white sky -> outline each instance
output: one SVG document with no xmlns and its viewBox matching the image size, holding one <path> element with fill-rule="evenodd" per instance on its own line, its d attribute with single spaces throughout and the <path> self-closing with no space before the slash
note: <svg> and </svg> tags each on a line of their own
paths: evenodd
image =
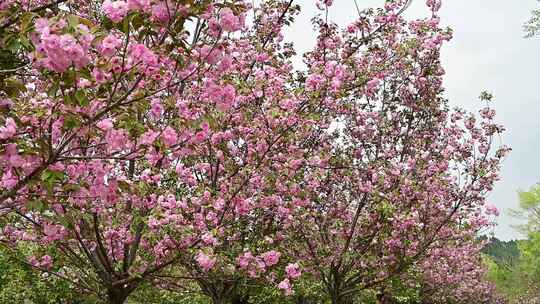
<svg viewBox="0 0 540 304">
<path fill-rule="evenodd" d="M 529 18 L 531 10 L 540 8 L 540 3 L 534 0 L 444 0 L 440 14 L 443 24 L 454 28 L 454 39 L 443 49 L 443 65 L 446 70 L 445 86 L 450 103 L 475 111 L 482 105 L 478 100 L 481 91 L 488 90 L 495 95 L 494 106 L 498 114 L 498 121 L 508 129 L 502 141 L 514 149 L 503 165 L 502 178 L 488 199 L 502 211 L 498 226 L 494 231 L 497 237 L 506 240 L 521 237 L 511 226 L 517 222 L 508 215 L 507 209 L 517 207 L 518 203 L 516 191 L 520 189 L 526 189 L 540 181 L 539 159 L 540 153 L 540 118 L 540 91 L 538 87 L 540 76 L 540 38 L 523 39 L 522 25 Z M 315 41 L 315 35 L 309 20 L 318 12 L 315 7 L 315 0 L 296 0 L 302 7 L 302 12 L 292 27 L 287 31 L 286 40 L 294 42 L 299 54 L 312 49 Z M 353 0 L 334 0 L 329 16 L 334 21 L 341 25 L 348 24 L 356 18 L 357 14 Z M 411 18 L 426 16 L 425 0 L 414 0 L 406 15 Z M 382 5 L 384 0 L 357 0 L 358 5 L 362 8 Z"/>
</svg>

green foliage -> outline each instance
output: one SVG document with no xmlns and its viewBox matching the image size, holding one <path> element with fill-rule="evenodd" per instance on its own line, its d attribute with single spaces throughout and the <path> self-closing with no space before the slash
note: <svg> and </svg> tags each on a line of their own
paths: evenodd
<svg viewBox="0 0 540 304">
<path fill-rule="evenodd" d="M 498 291 L 511 303 L 520 303 L 520 301 L 526 301 L 534 299 L 540 290 L 540 233 L 530 239 L 517 242 L 520 254 L 520 256 L 511 263 L 497 263 L 493 257 L 486 255 L 485 262 L 489 270 L 488 275 L 488 279 L 496 284 Z"/>
<path fill-rule="evenodd" d="M 529 239 L 520 243 L 521 261 L 520 265 L 520 270 L 526 274 L 528 280 L 539 285 L 540 285 L 540 232 L 529 232 Z"/>
<path fill-rule="evenodd" d="M 55 277 L 34 272 L 31 267 L 22 263 L 13 257 L 11 253 L 0 246 L 0 304 L 22 303 L 37 304 L 55 304 L 59 303 L 82 304 L 92 304 L 97 302 L 91 300 L 86 296 L 82 296 L 78 293 L 66 282 Z"/>
<path fill-rule="evenodd" d="M 518 190 L 519 205 L 519 209 L 515 210 L 511 210 L 511 215 L 519 219 L 526 221 L 526 224 L 517 227 L 520 231 L 527 235 L 530 232 L 540 231 L 540 184 L 537 184 L 529 189 L 528 191 Z"/>
<path fill-rule="evenodd" d="M 512 211 L 512 215 L 518 218 L 525 220 L 527 224 L 517 227 L 528 237 L 526 240 L 505 242 L 492 238 L 483 251 L 486 254 L 485 261 L 489 268 L 488 279 L 495 283 L 499 292 L 504 295 L 508 299 L 510 303 L 520 303 L 520 301 L 531 301 L 536 298 L 540 289 L 540 184 L 536 184 L 527 191 L 518 191 L 519 203 L 519 209 Z M 540 12 L 537 12 L 537 17 L 540 17 Z"/>
<path fill-rule="evenodd" d="M 516 266 L 509 267 L 506 265 L 500 265 L 495 262 L 491 257 L 486 255 L 484 258 L 484 262 L 488 267 L 489 270 L 487 276 L 488 280 L 489 280 L 496 284 L 498 292 L 503 295 L 506 299 L 517 299 L 522 295 L 524 291 L 521 286 L 521 283 L 517 284 L 520 279 L 520 274 Z"/>
<path fill-rule="evenodd" d="M 490 259 L 498 265 L 505 266 L 511 266 L 517 263 L 520 253 L 518 246 L 518 242 L 514 240 L 508 241 L 502 241 L 496 238 L 491 238 L 488 244 L 483 248 L 482 252 L 490 257 Z"/>
<path fill-rule="evenodd" d="M 189 292 L 184 293 L 174 292 L 169 292 L 171 291 L 157 289 L 152 286 L 148 284 L 148 285 L 143 286 L 130 296 L 126 304 L 135 304 L 139 303 L 152 304 L 212 304 L 209 298 L 205 296 L 195 293 Z"/>
<path fill-rule="evenodd" d="M 511 303 L 520 303 L 520 301 L 528 301 L 534 299 L 540 290 L 540 232 L 530 232 L 527 240 L 503 242 L 495 238 L 491 239 L 484 249 L 484 262 L 487 266 L 489 270 L 487 276 L 489 280 L 496 284 L 497 290 L 501 294 Z"/>
<path fill-rule="evenodd" d="M 17 259 L 28 255 L 33 250 L 19 245 L 20 252 L 15 254 L 0 246 L 0 304 L 16 303 L 33 304 L 54 304 L 58 303 L 81 304 L 100 304 L 104 302 L 88 294 L 81 293 L 72 285 L 65 281 L 53 276 L 48 276 L 34 270 L 28 265 Z M 306 275 L 295 284 L 295 295 L 288 297 L 284 296 L 275 286 L 258 281 L 249 282 L 241 287 L 240 294 L 246 298 L 250 304 L 329 304 L 330 300 L 325 297 L 324 286 L 320 281 L 310 275 Z M 415 281 L 421 282 L 421 278 L 416 273 L 409 273 L 408 278 L 416 278 L 411 280 L 393 279 L 382 287 L 360 291 L 353 299 L 353 303 L 375 304 L 380 302 L 378 298 L 382 294 L 393 303 L 421 303 L 421 284 Z M 193 292 L 171 292 L 164 289 L 157 289 L 149 283 L 145 283 L 130 296 L 126 304 L 146 303 L 151 304 L 212 304 L 211 298 L 198 293 L 197 286 L 187 286 Z"/>
</svg>

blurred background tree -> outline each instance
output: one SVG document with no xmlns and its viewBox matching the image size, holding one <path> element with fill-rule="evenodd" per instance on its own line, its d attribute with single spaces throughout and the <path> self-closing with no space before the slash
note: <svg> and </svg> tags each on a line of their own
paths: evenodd
<svg viewBox="0 0 540 304">
<path fill-rule="evenodd" d="M 532 17 L 525 23 L 524 28 L 526 36 L 525 37 L 529 38 L 537 35 L 540 31 L 540 10 L 535 10 L 533 11 L 532 12 Z"/>
<path fill-rule="evenodd" d="M 507 299 L 510 303 L 521 303 L 524 301 L 537 301 L 540 290 L 540 184 L 532 186 L 528 191 L 518 190 L 519 208 L 515 210 L 511 210 L 511 215 L 524 221 L 524 224 L 514 227 L 526 236 L 526 239 L 517 241 L 501 241 L 495 238 L 491 239 L 486 246 L 483 251 L 485 255 L 485 262 L 489 268 L 488 279 L 495 283 L 499 292 L 505 295 Z"/>
</svg>

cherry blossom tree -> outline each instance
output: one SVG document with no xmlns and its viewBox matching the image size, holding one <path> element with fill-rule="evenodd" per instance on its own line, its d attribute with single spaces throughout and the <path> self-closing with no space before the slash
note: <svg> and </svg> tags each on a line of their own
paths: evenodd
<svg viewBox="0 0 540 304">
<path fill-rule="evenodd" d="M 21 34 L 16 39 L 30 45 L 23 52 L 29 64 L 21 68 L 25 75 L 9 79 L 28 84 L 2 103 L 6 113 L 2 123 L 2 183 L 1 206 L 5 216 L 14 216 L 17 220 L 2 226 L 2 241 L 12 247 L 22 240 L 42 246 L 29 261 L 35 268 L 53 273 L 113 303 L 122 303 L 143 280 L 160 281 L 158 274 L 174 264 L 187 264 L 202 275 L 215 267 L 214 247 L 237 236 L 233 226 L 262 204 L 263 190 L 289 178 L 275 166 L 296 166 L 289 153 L 303 154 L 295 143 L 311 138 L 314 127 L 312 116 L 322 110 L 307 100 L 298 99 L 287 84 L 291 65 L 278 56 L 292 52 L 286 47 L 279 51 L 272 50 L 276 36 L 270 22 L 284 23 L 283 17 L 264 16 L 261 26 L 242 36 L 234 34 L 246 29 L 245 18 L 249 5 L 240 2 L 184 1 L 128 1 L 81 2 L 61 1 L 52 3 L 5 3 L 2 7 L 6 19 L 4 27 Z M 189 34 L 184 24 L 191 21 L 194 28 Z M 52 260 L 49 250 L 55 250 L 58 261 Z M 263 36 L 261 45 L 254 43 Z"/>
<path fill-rule="evenodd" d="M 286 182 L 312 146 L 319 142 L 316 137 L 332 118 L 323 112 L 330 107 L 302 95 L 301 83 L 295 82 L 289 57 L 294 53 L 290 45 L 282 44 L 281 28 L 297 8 L 291 2 L 269 1 L 258 11 L 240 1 L 218 3 L 214 1 L 101 1 L 84 3 L 67 1 L 26 3 L 14 1 L 3 4 L 4 29 L 19 36 L 12 38 L 25 47 L 18 54 L 28 63 L 16 69 L 23 72 L 10 78 L 18 90 L 11 90 L 2 105 L 7 114 L 2 121 L 2 192 L 0 200 L 5 222 L 2 226 L 2 243 L 15 248 L 18 242 L 36 243 L 35 255 L 27 258 L 32 266 L 60 277 L 113 303 L 122 303 L 142 282 L 150 281 L 160 286 L 177 286 L 180 279 L 196 280 L 217 303 L 226 296 L 207 283 L 210 271 L 242 256 L 247 239 L 240 234 L 261 225 L 272 216 L 271 209 L 289 199 L 275 199 L 298 189 Z M 257 254 L 264 272 L 279 261 L 279 252 L 268 250 Z M 249 29 L 244 19 L 249 11 L 257 12 L 256 25 Z M 188 33 L 186 21 L 193 27 Z M 182 274 L 169 274 L 171 269 Z"/>
<path fill-rule="evenodd" d="M 495 290 L 495 285 L 486 280 L 487 268 L 481 261 L 482 257 L 480 251 L 486 243 L 467 237 L 462 238 L 455 238 L 442 246 L 432 248 L 425 259 L 413 266 L 406 272 L 382 285 L 378 289 L 377 297 L 381 303 L 393 303 L 400 300 L 407 299 L 406 303 L 505 303 Z"/>
<path fill-rule="evenodd" d="M 421 290 L 421 297 L 423 301 L 433 303 L 446 303 L 450 302 L 461 303 L 502 303 L 502 299 L 497 296 L 494 285 L 486 280 L 487 268 L 482 264 L 480 251 L 485 244 L 483 242 L 463 241 L 458 239 L 454 244 L 449 244 L 443 248 L 438 248 L 434 249 L 428 254 L 429 258 L 423 260 L 421 266 L 424 278 Z"/>
<path fill-rule="evenodd" d="M 303 267 L 324 283 L 332 303 L 352 303 L 355 296 L 366 290 L 376 288 L 435 257 L 442 259 L 436 248 L 453 248 L 453 238 L 474 239 L 476 234 L 490 224 L 490 216 L 496 211 L 484 201 L 498 177 L 499 164 L 509 150 L 506 146 L 494 147 L 494 141 L 504 129 L 494 122 L 495 111 L 487 103 L 477 116 L 460 109 L 450 110 L 442 94 L 442 78 L 444 71 L 440 64 L 440 46 L 451 37 L 451 31 L 440 28 L 437 13 L 441 2 L 427 1 L 432 14 L 429 18 L 407 21 L 401 15 L 408 1 L 391 1 L 380 12 L 367 11 L 343 32 L 325 20 L 318 20 L 320 34 L 317 48 L 309 59 L 309 72 L 306 89 L 324 87 L 328 95 L 344 108 L 332 134 L 335 139 L 331 149 L 308 160 L 311 170 L 306 170 L 303 182 L 307 187 L 313 187 L 305 207 L 291 217 L 292 233 L 290 240 L 283 248 L 300 260 Z M 478 256 L 466 246 L 460 246 L 453 254 Z M 346 85 L 337 85 L 329 76 L 334 74 L 344 75 L 341 81 Z"/>
<path fill-rule="evenodd" d="M 0 164 L 0 244 L 14 250 L 23 244 L 33 250 L 30 256 L 19 258 L 38 270 L 59 277 L 109 303 L 122 303 L 143 284 L 152 284 L 157 288 L 180 290 L 195 288 L 218 304 L 238 301 L 245 284 L 269 282 L 288 296 L 304 274 L 313 274 L 323 282 L 332 303 L 345 303 L 359 290 L 378 287 L 437 256 L 435 248 L 447 246 L 453 237 L 470 238 L 490 222 L 485 216 L 485 196 L 497 178 L 499 162 L 508 149 L 492 150 L 493 137 L 504 129 L 493 121 L 494 111 L 486 106 L 478 118 L 460 109 L 451 111 L 442 97 L 442 69 L 439 59 L 441 43 L 451 38 L 451 31 L 439 27 L 439 1 L 428 0 L 433 16 L 409 22 L 401 15 L 410 1 L 388 0 L 383 9 L 363 11 L 355 22 L 343 30 L 322 17 L 313 19 L 319 35 L 315 49 L 303 56 L 308 70 L 297 70 L 292 66 L 293 45 L 284 41 L 283 27 L 291 23 L 299 8 L 294 0 L 267 0 L 256 6 L 248 1 L 167 0 L 89 1 L 7 1 L 0 3 L 0 29 L 13 64 L 1 71 Z M 333 1 L 317 1 L 322 13 L 330 8 Z"/>
</svg>

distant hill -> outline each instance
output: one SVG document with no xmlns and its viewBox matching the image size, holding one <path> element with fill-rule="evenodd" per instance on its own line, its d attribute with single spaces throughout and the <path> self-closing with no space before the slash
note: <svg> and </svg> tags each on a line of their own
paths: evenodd
<svg viewBox="0 0 540 304">
<path fill-rule="evenodd" d="M 514 240 L 508 241 L 502 241 L 495 237 L 488 239 L 488 242 L 482 251 L 485 254 L 490 256 L 493 260 L 496 263 L 500 266 L 509 266 L 514 264 L 518 261 L 520 254 L 518 246 L 518 241 Z"/>
</svg>

